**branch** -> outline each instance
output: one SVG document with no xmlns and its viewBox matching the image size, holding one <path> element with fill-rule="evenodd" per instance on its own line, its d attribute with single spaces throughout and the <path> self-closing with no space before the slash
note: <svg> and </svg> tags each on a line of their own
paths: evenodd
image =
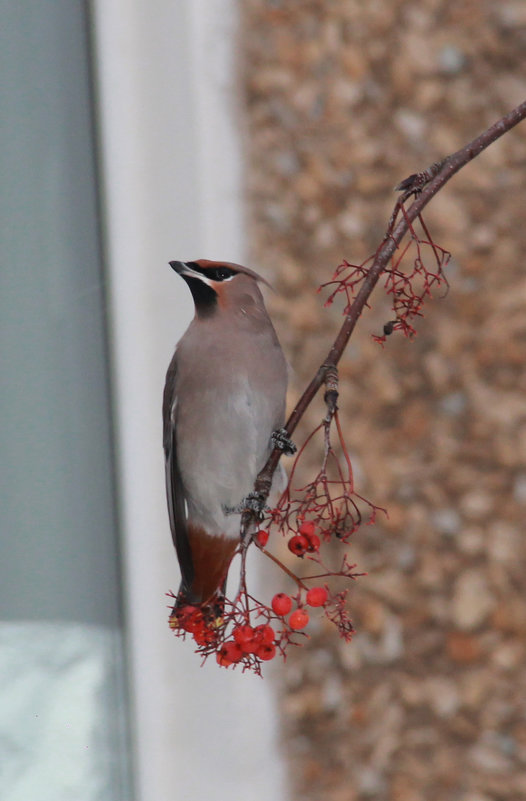
<svg viewBox="0 0 526 801">
<path fill-rule="evenodd" d="M 328 370 L 338 364 L 364 308 L 375 286 L 407 232 L 411 223 L 416 219 L 431 200 L 457 172 L 475 158 L 490 145 L 526 118 L 526 100 L 466 145 L 427 170 L 403 181 L 396 189 L 406 190 L 395 205 L 387 232 L 375 255 L 372 265 L 346 316 L 339 332 L 324 361 L 298 401 L 285 426 L 288 437 L 292 435 L 303 415 L 324 382 Z M 283 452 L 275 447 L 255 483 L 255 490 L 265 501 L 268 497 L 273 475 Z M 395 225 L 397 215 L 402 203 L 412 195 L 416 197 Z M 246 531 L 252 519 L 252 513 L 248 512 L 243 515 L 242 532 Z"/>
</svg>

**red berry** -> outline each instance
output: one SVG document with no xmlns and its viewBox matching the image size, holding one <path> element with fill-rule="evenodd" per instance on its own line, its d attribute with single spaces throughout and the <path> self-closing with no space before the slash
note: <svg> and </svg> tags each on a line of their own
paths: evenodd
<svg viewBox="0 0 526 801">
<path fill-rule="evenodd" d="M 197 607 L 190 605 L 186 605 L 179 610 L 177 614 L 180 622 L 180 626 L 186 631 L 193 633 L 199 629 L 204 625 L 204 620 L 202 611 Z"/>
<path fill-rule="evenodd" d="M 275 634 L 274 630 L 271 626 L 263 624 L 264 625 L 257 626 L 254 631 L 254 639 L 257 643 L 266 644 L 270 644 L 274 643 L 275 638 Z"/>
<path fill-rule="evenodd" d="M 316 552 L 320 549 L 321 542 L 320 538 L 314 533 L 316 526 L 313 521 L 308 521 L 301 523 L 298 530 L 299 534 L 305 537 L 308 541 L 308 545 L 307 550 L 310 552 Z"/>
<path fill-rule="evenodd" d="M 257 648 L 256 654 L 261 660 L 266 661 L 270 660 L 274 658 L 276 654 L 276 645 L 267 643 L 263 643 Z"/>
<path fill-rule="evenodd" d="M 314 587 L 308 590 L 306 598 L 307 604 L 313 607 L 318 607 L 322 606 L 327 602 L 328 596 L 328 591 L 323 587 Z"/>
<path fill-rule="evenodd" d="M 303 609 L 297 609 L 290 615 L 289 620 L 289 625 L 291 629 L 298 630 L 302 629 L 308 624 L 309 620 L 309 614 Z"/>
<path fill-rule="evenodd" d="M 288 545 L 289 550 L 293 553 L 298 556 L 303 556 L 307 550 L 309 546 L 309 541 L 305 536 L 301 535 L 295 535 L 289 540 Z"/>
<path fill-rule="evenodd" d="M 292 606 L 292 600 L 287 594 L 283 593 L 277 593 L 273 598 L 271 604 L 273 610 L 277 615 L 284 616 L 291 610 Z"/>
<path fill-rule="evenodd" d="M 298 530 L 300 534 L 309 537 L 314 533 L 315 529 L 315 523 L 312 521 L 306 521 L 300 525 Z"/>
<path fill-rule="evenodd" d="M 315 534 L 311 534 L 307 536 L 309 545 L 307 550 L 310 552 L 318 552 L 321 544 L 320 538 Z"/>
<path fill-rule="evenodd" d="M 215 641 L 216 635 L 214 631 L 208 628 L 203 627 L 193 632 L 193 638 L 196 643 L 201 646 L 210 644 Z"/>
<path fill-rule="evenodd" d="M 216 658 L 219 665 L 227 667 L 231 664 L 239 662 L 243 658 L 243 653 L 238 643 L 231 641 L 227 641 L 218 649 Z"/>
<path fill-rule="evenodd" d="M 235 627 L 233 631 L 233 636 L 235 641 L 239 643 L 247 641 L 252 639 L 254 633 L 254 629 L 248 624 L 240 625 Z"/>
<path fill-rule="evenodd" d="M 235 641 L 239 646 L 243 652 L 248 653 L 251 651 L 254 644 L 254 637 L 255 631 L 250 625 L 246 624 L 245 625 L 237 626 L 233 631 L 233 636 Z"/>
<path fill-rule="evenodd" d="M 255 540 L 256 538 L 257 544 L 261 547 L 265 547 L 268 541 L 269 537 L 269 532 L 265 530 L 259 530 L 256 535 Z"/>
</svg>

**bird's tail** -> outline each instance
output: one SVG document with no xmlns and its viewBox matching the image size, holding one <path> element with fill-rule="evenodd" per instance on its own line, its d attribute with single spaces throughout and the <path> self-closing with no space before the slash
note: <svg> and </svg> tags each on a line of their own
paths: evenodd
<svg viewBox="0 0 526 801">
<path fill-rule="evenodd" d="M 187 582 L 183 576 L 178 596 L 177 607 L 183 604 L 202 605 L 212 605 L 224 598 L 224 593 L 229 567 L 240 539 L 217 535 L 210 535 L 203 528 L 188 524 L 188 538 L 190 546 L 193 567 L 191 581 Z"/>
</svg>

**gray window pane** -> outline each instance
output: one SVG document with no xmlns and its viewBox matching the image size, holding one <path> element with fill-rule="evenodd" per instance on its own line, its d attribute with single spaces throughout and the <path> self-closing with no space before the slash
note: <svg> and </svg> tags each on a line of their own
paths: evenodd
<svg viewBox="0 0 526 801">
<path fill-rule="evenodd" d="M 17 3 L 0 2 L 3 32 L 0 59 L 2 124 L 0 153 L 2 233 L 0 287 L 0 358 L 2 369 L 0 454 L 2 459 L 1 527 L 6 549 L 1 565 L 0 600 L 3 615 L 10 618 L 68 620 L 115 624 L 118 619 L 117 565 L 103 308 L 104 288 L 101 274 L 85 24 L 81 2 Z"/>
</svg>

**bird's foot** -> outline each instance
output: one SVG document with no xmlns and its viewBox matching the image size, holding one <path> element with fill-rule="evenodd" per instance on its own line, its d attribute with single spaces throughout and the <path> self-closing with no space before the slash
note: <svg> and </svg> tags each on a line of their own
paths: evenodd
<svg viewBox="0 0 526 801">
<path fill-rule="evenodd" d="M 289 437 L 286 429 L 282 427 L 274 431 L 271 436 L 271 442 L 274 447 L 280 449 L 286 455 L 291 455 L 295 454 L 297 449 L 295 445 Z"/>
<path fill-rule="evenodd" d="M 247 511 L 252 512 L 258 521 L 262 520 L 264 517 L 264 512 L 268 510 L 268 508 L 265 503 L 265 500 L 261 494 L 257 492 L 251 492 L 242 499 L 240 503 L 233 507 L 224 505 L 222 507 L 225 514 L 229 515 L 234 514 L 242 514 Z"/>
</svg>

